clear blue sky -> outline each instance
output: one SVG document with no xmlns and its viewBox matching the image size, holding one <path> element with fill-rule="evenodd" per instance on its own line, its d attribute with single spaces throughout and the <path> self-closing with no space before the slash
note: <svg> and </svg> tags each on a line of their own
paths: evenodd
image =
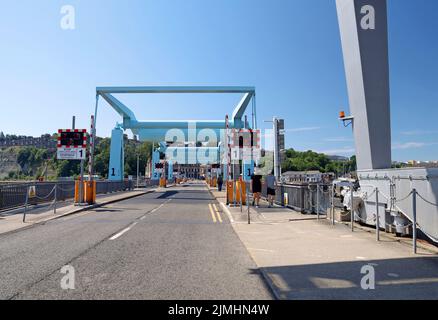
<svg viewBox="0 0 438 320">
<path fill-rule="evenodd" d="M 259 121 L 275 116 L 285 117 L 288 130 L 286 145 L 299 150 L 312 150 L 343 155 L 352 155 L 354 144 L 350 128 L 344 128 L 336 118 L 341 107 L 349 111 L 338 26 L 334 0 L 183 0 L 125 0 L 85 0 L 79 1 L 29 0 L 25 1 L 3 1 L 0 16 L 1 57 L 0 62 L 0 132 L 38 136 L 71 125 L 71 115 L 77 115 L 77 127 L 89 128 L 89 116 L 94 110 L 95 86 L 144 85 L 240 85 L 256 87 Z M 389 11 L 393 160 L 438 160 L 438 0 L 388 0 Z M 122 100 L 130 104 L 140 119 L 222 119 L 225 113 L 231 113 L 239 96 L 160 96 L 149 97 L 127 97 Z M 98 135 L 108 136 L 119 116 L 102 101 L 98 121 Z M 61 9 L 67 3 L 76 8 L 76 29 L 72 31 L 61 30 Z"/>
</svg>

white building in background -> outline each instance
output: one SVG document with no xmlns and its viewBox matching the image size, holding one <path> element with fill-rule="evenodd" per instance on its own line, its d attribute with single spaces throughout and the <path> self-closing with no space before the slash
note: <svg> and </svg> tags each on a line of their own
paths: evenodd
<svg viewBox="0 0 438 320">
<path fill-rule="evenodd" d="M 406 163 L 410 166 L 415 167 L 438 167 L 438 161 L 426 161 L 414 160 L 410 160 Z"/>
<path fill-rule="evenodd" d="M 282 182 L 287 183 L 319 183 L 323 182 L 328 183 L 334 180 L 335 174 L 333 173 L 323 173 L 316 171 L 292 171 L 286 172 L 282 174 Z"/>
</svg>

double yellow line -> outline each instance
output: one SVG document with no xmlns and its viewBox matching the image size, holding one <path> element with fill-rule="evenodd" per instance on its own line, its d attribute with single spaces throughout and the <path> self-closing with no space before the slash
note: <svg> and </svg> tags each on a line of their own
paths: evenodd
<svg viewBox="0 0 438 320">
<path fill-rule="evenodd" d="M 213 222 L 216 223 L 219 221 L 219 223 L 223 223 L 223 221 L 220 214 L 219 210 L 217 208 L 216 204 L 212 203 L 214 204 L 209 203 L 209 207 Z M 216 216 L 217 214 L 217 218 Z"/>
</svg>

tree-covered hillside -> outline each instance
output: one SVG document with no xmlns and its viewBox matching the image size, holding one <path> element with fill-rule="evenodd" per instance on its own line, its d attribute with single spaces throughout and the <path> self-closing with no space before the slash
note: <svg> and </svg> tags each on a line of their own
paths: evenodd
<svg viewBox="0 0 438 320">
<path fill-rule="evenodd" d="M 3 174 L 4 179 L 9 180 L 30 180 L 37 179 L 42 176 L 46 177 L 50 180 L 62 177 L 77 177 L 80 173 L 80 161 L 56 160 L 56 151 L 50 151 L 46 149 L 31 147 L 14 147 L 3 150 L 2 153 L 12 155 L 18 165 L 14 167 L 9 166 L 6 168 L 12 168 L 16 169 Z M 125 135 L 125 175 L 136 175 L 137 165 L 137 155 L 139 155 L 139 164 L 140 172 L 144 173 L 144 169 L 151 156 L 152 145 L 146 142 L 142 143 L 132 140 L 128 140 Z M 95 150 L 95 172 L 103 178 L 107 178 L 110 152 L 110 138 L 97 139 L 98 143 Z M 88 163 L 86 163 L 85 173 L 87 173 L 87 167 Z M 0 171 L 3 164 L 4 163 L 0 163 Z"/>
</svg>

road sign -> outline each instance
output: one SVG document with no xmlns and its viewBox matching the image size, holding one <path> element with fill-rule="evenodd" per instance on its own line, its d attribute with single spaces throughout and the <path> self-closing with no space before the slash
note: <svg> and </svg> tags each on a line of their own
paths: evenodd
<svg viewBox="0 0 438 320">
<path fill-rule="evenodd" d="M 160 173 L 160 174 L 164 173 L 164 164 L 162 163 L 156 163 L 155 166 L 155 171 L 156 173 Z"/>
<path fill-rule="evenodd" d="M 285 148 L 285 124 L 284 119 L 277 119 L 277 128 L 278 132 L 277 133 L 278 149 L 280 150 L 284 150 Z"/>
<path fill-rule="evenodd" d="M 57 150 L 57 159 L 64 160 L 85 160 L 86 158 L 86 149 L 80 148 L 74 148 L 58 147 Z"/>
<path fill-rule="evenodd" d="M 70 129 L 59 129 L 58 132 L 57 158 L 61 160 L 86 160 L 87 136 L 87 131 L 84 129 L 81 130 L 77 129 L 74 130 Z"/>
<path fill-rule="evenodd" d="M 59 130 L 58 131 L 58 147 L 77 148 L 86 148 L 87 146 L 87 133 L 86 129 L 78 130 L 80 129 L 74 129 L 76 130 L 70 129 L 61 129 Z"/>
<path fill-rule="evenodd" d="M 261 157 L 261 149 L 257 148 L 245 148 L 233 147 L 231 150 L 231 159 L 233 162 L 241 160 L 246 161 L 252 161 L 250 160 L 258 161 Z"/>
<path fill-rule="evenodd" d="M 233 162 L 241 160 L 247 161 L 256 160 L 260 159 L 261 151 L 261 142 L 260 144 L 261 130 L 243 129 L 231 129 L 230 134 L 231 159 Z"/>
</svg>

